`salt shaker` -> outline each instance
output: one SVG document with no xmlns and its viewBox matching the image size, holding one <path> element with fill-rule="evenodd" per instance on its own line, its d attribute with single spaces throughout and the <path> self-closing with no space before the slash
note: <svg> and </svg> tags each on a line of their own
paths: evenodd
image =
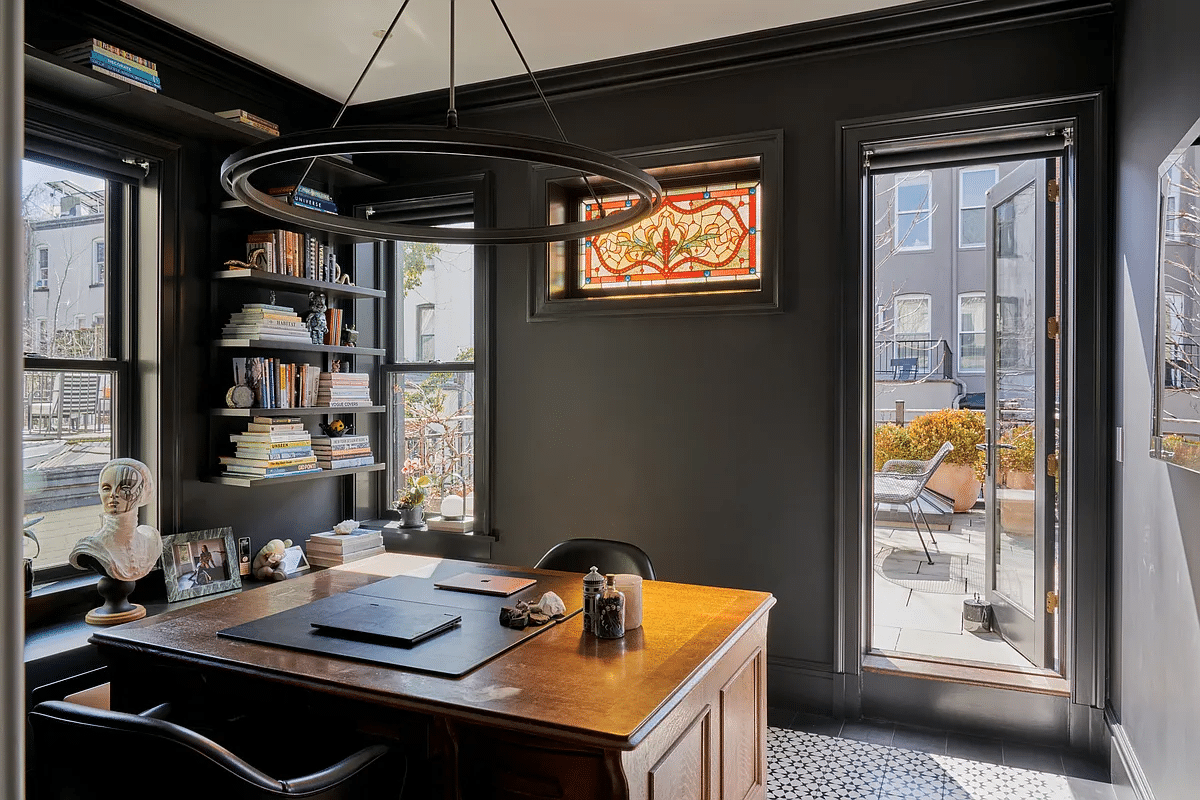
<svg viewBox="0 0 1200 800">
<path fill-rule="evenodd" d="M 595 633 L 595 623 L 597 607 L 597 603 L 604 590 L 605 580 L 598 572 L 597 567 L 593 566 L 590 571 L 583 579 L 583 600 L 584 630 L 589 633 Z"/>
<path fill-rule="evenodd" d="M 606 576 L 607 584 L 597 603 L 597 609 L 595 617 L 595 634 L 601 638 L 622 638 L 625 633 L 625 602 L 624 595 L 615 588 L 615 575 L 610 574 Z"/>
</svg>

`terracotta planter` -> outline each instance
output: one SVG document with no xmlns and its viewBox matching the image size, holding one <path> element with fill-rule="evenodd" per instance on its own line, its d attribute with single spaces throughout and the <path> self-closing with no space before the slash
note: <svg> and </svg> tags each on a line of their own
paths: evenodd
<svg viewBox="0 0 1200 800">
<path fill-rule="evenodd" d="M 927 484 L 928 488 L 953 500 L 955 512 L 964 512 L 970 510 L 978 499 L 981 483 L 976 477 L 972 467 L 964 465 L 943 463 L 930 478 Z"/>
</svg>

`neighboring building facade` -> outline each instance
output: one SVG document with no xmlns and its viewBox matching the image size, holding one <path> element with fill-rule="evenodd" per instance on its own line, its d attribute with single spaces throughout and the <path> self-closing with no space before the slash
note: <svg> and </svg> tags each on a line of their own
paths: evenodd
<svg viewBox="0 0 1200 800">
<path fill-rule="evenodd" d="M 986 296 L 985 199 L 987 190 L 1018 166 L 1020 161 L 918 171 L 876 177 L 874 189 L 875 242 L 874 365 L 876 422 L 896 420 L 896 402 L 903 402 L 907 420 L 924 411 L 957 406 L 982 408 L 986 384 Z"/>
</svg>

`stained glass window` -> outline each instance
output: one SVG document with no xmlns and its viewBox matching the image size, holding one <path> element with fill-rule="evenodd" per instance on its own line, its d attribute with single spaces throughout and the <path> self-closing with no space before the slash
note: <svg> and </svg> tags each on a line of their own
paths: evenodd
<svg viewBox="0 0 1200 800">
<path fill-rule="evenodd" d="M 744 181 L 672 189 L 666 192 L 666 200 L 658 212 L 628 228 L 581 240 L 579 258 L 579 288 L 584 294 L 605 292 L 656 293 L 678 289 L 760 288 L 759 252 L 761 189 L 760 181 Z M 630 206 L 637 196 L 623 193 L 599 198 L 605 211 L 614 211 Z M 598 205 L 590 198 L 581 203 L 581 217 L 590 220 L 600 216 Z"/>
</svg>

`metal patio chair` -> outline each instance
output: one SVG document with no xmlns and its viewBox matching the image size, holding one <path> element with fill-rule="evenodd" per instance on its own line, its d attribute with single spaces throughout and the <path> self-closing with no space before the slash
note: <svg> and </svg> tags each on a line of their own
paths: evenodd
<svg viewBox="0 0 1200 800">
<path fill-rule="evenodd" d="M 924 520 L 931 542 L 938 544 L 918 502 L 915 513 L 913 506 L 930 478 L 953 448 L 952 442 L 946 441 L 933 457 L 926 461 L 895 459 L 885 462 L 880 471 L 874 474 L 874 515 L 878 514 L 879 504 L 906 505 L 929 564 L 934 563 L 928 550 L 917 519 L 917 513 Z"/>
</svg>

